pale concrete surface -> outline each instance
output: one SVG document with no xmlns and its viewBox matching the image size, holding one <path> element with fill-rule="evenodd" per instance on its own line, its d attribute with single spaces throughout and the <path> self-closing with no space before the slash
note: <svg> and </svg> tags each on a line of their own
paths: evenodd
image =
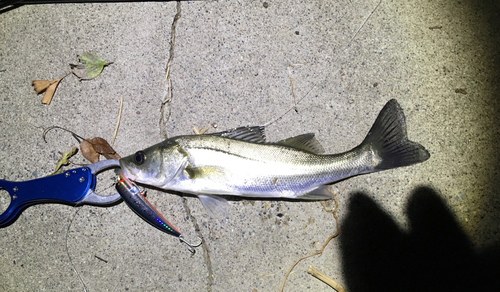
<svg viewBox="0 0 500 292">
<path fill-rule="evenodd" d="M 395 97 L 406 112 L 409 138 L 426 146 L 432 157 L 424 164 L 348 179 L 332 186 L 339 200 L 340 237 L 333 239 L 321 255 L 300 262 L 288 278 L 284 291 L 332 291 L 325 284 L 305 273 L 310 264 L 344 285 L 350 291 L 381 290 L 401 278 L 393 257 L 416 256 L 400 242 L 430 244 L 417 250 L 436 267 L 461 267 L 462 256 L 439 257 L 448 251 L 468 251 L 474 266 L 457 268 L 462 280 L 486 276 L 495 270 L 482 259 L 496 259 L 500 227 L 498 185 L 499 100 L 498 95 L 498 4 L 475 5 L 475 1 L 381 1 L 297 1 L 245 1 L 183 2 L 177 26 L 172 67 L 173 98 L 170 104 L 171 115 L 166 129 L 169 136 L 192 133 L 192 128 L 218 124 L 211 132 L 244 125 L 261 125 L 278 117 L 294 106 L 290 77 L 298 103 L 296 108 L 266 129 L 270 141 L 313 131 L 328 153 L 346 151 L 361 142 L 383 105 Z M 77 144 L 70 134 L 56 129 L 48 134 L 48 144 L 42 141 L 42 130 L 57 124 L 88 138 L 98 136 L 112 140 L 120 97 L 124 98 L 123 115 L 114 148 L 124 156 L 161 141 L 159 108 L 166 95 L 165 72 L 169 55 L 171 27 L 177 3 L 163 3 L 121 3 L 24 6 L 0 15 L 0 95 L 1 159 L 0 179 L 27 180 L 50 174 L 60 154 Z M 104 208 L 86 206 L 78 208 L 52 204 L 29 207 L 12 226 L 0 230 L 0 291 L 84 291 L 84 287 L 72 269 L 76 269 L 90 291 L 277 291 L 287 270 L 296 259 L 319 249 L 335 229 L 335 220 L 316 202 L 242 200 L 230 202 L 230 221 L 223 227 L 211 220 L 197 199 L 189 196 L 186 201 L 208 247 L 214 278 L 209 277 L 205 252 L 200 247 L 193 257 L 176 238 L 163 234 L 143 222 L 125 204 Z M 90 51 L 113 63 L 97 79 L 79 82 L 73 75 L 63 79 L 50 106 L 42 105 L 31 85 L 31 80 L 62 78 L 83 51 Z M 179 195 L 149 190 L 150 201 L 190 240 L 198 235 Z M 112 174 L 100 176 L 99 191 L 113 191 Z M 411 195 L 419 185 L 431 187 L 438 193 L 423 196 Z M 455 230 L 453 240 L 443 241 L 444 230 L 454 229 L 455 218 L 463 231 Z M 443 199 L 454 217 L 447 217 L 437 198 Z M 406 276 L 409 282 L 422 279 L 418 273 Z M 377 287 L 375 276 L 382 278 L 385 287 Z M 436 223 L 436 232 L 431 218 L 449 218 Z M 416 261 L 399 263 L 403 269 Z M 84 162 L 80 153 L 73 161 Z M 439 282 L 446 287 L 448 277 Z M 427 225 L 416 224 L 422 218 Z"/>
</svg>

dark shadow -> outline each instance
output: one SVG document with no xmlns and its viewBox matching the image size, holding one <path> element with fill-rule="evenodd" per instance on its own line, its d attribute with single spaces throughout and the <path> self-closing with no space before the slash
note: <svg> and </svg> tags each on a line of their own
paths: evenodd
<svg viewBox="0 0 500 292">
<path fill-rule="evenodd" d="M 0 2 L 0 14 L 2 14 L 7 12 L 18 8 L 22 6 L 23 5 L 14 4 L 16 3 L 11 4 L 10 2 L 16 2 L 14 1 L 9 1 L 9 3 L 4 3 L 4 1 Z"/>
<path fill-rule="evenodd" d="M 340 229 L 340 238 L 343 268 L 347 282 L 345 287 L 348 292 L 362 291 L 500 291 L 500 246 L 497 245 L 488 250 L 476 251 L 458 224 L 453 215 L 434 190 L 422 186 L 413 193 L 407 208 L 409 231 L 402 231 L 390 216 L 383 211 L 371 198 L 361 193 L 355 194 L 349 204 L 348 214 Z"/>
<path fill-rule="evenodd" d="M 149 0 L 143 1 L 121 0 L 2 0 L 0 3 L 0 14 L 7 12 L 20 7 L 24 5 L 28 5 L 53 4 L 58 4 L 93 3 L 102 3 L 125 2 L 171 2 L 177 0 Z M 186 0 L 179 0 L 182 1 L 188 1 Z"/>
</svg>

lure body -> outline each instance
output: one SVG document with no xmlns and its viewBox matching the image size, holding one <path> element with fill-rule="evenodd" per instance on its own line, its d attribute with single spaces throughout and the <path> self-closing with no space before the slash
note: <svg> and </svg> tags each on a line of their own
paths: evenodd
<svg viewBox="0 0 500 292">
<path fill-rule="evenodd" d="M 157 211 L 152 205 L 139 190 L 138 187 L 122 175 L 119 175 L 117 185 L 116 183 L 116 188 L 118 192 L 129 207 L 138 215 L 147 222 L 158 229 L 173 236 L 180 237 L 181 233 Z"/>
</svg>

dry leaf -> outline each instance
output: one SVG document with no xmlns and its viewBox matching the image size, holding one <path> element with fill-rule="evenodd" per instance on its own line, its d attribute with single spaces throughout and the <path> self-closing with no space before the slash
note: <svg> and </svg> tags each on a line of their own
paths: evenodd
<svg viewBox="0 0 500 292">
<path fill-rule="evenodd" d="M 46 80 L 36 80 L 32 81 L 32 84 L 37 94 L 39 94 L 45 91 L 45 93 L 42 99 L 42 103 L 45 104 L 50 104 L 51 101 L 57 87 L 59 83 L 64 77 L 50 81 Z"/>
<path fill-rule="evenodd" d="M 55 129 L 61 129 L 70 133 L 80 142 L 80 149 L 84 157 L 92 163 L 99 162 L 99 155 L 103 155 L 107 159 L 120 159 L 121 157 L 109 144 L 104 138 L 97 137 L 90 139 L 86 139 L 67 129 L 57 126 L 52 126 L 45 129 L 43 133 L 43 138 L 46 143 L 45 137 L 48 131 Z"/>
<path fill-rule="evenodd" d="M 80 148 L 83 156 L 92 163 L 98 162 L 99 160 L 99 153 L 96 152 L 90 142 L 86 140 L 82 140 L 82 141 L 80 144 Z"/>
<path fill-rule="evenodd" d="M 97 162 L 99 154 L 103 155 L 106 159 L 120 159 L 121 157 L 109 144 L 105 139 L 98 137 L 94 138 L 85 140 L 80 144 L 81 148 L 84 141 L 90 144 L 88 145 L 84 144 L 83 146 L 86 147 L 86 151 L 89 155 L 89 157 L 85 156 L 83 148 L 81 153 L 88 159 L 92 162 L 89 158 L 95 159 L 95 155 L 94 152 L 97 153 Z"/>
<path fill-rule="evenodd" d="M 46 90 L 44 95 L 42 99 L 42 103 L 47 105 L 50 104 L 51 101 L 59 82 L 65 77 L 54 80 Z"/>
<path fill-rule="evenodd" d="M 45 80 L 33 80 L 32 83 L 37 94 L 39 94 L 43 92 L 49 87 L 52 82 L 53 81 Z"/>
</svg>

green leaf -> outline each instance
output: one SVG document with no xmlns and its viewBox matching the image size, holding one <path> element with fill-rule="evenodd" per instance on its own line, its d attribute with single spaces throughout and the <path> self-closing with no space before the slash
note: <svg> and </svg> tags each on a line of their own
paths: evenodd
<svg viewBox="0 0 500 292">
<path fill-rule="evenodd" d="M 112 64 L 112 62 L 108 63 L 104 62 L 102 58 L 89 52 L 85 52 L 79 57 L 81 64 L 76 65 L 70 64 L 73 73 L 80 79 L 92 79 L 98 76 L 102 72 L 104 67 L 108 65 Z"/>
<path fill-rule="evenodd" d="M 76 147 L 72 147 L 72 149 L 64 153 L 61 158 L 58 162 L 54 172 L 53 174 L 57 174 L 60 168 L 64 165 L 68 165 L 69 163 L 69 159 L 73 156 L 78 152 L 78 148 Z"/>
</svg>

